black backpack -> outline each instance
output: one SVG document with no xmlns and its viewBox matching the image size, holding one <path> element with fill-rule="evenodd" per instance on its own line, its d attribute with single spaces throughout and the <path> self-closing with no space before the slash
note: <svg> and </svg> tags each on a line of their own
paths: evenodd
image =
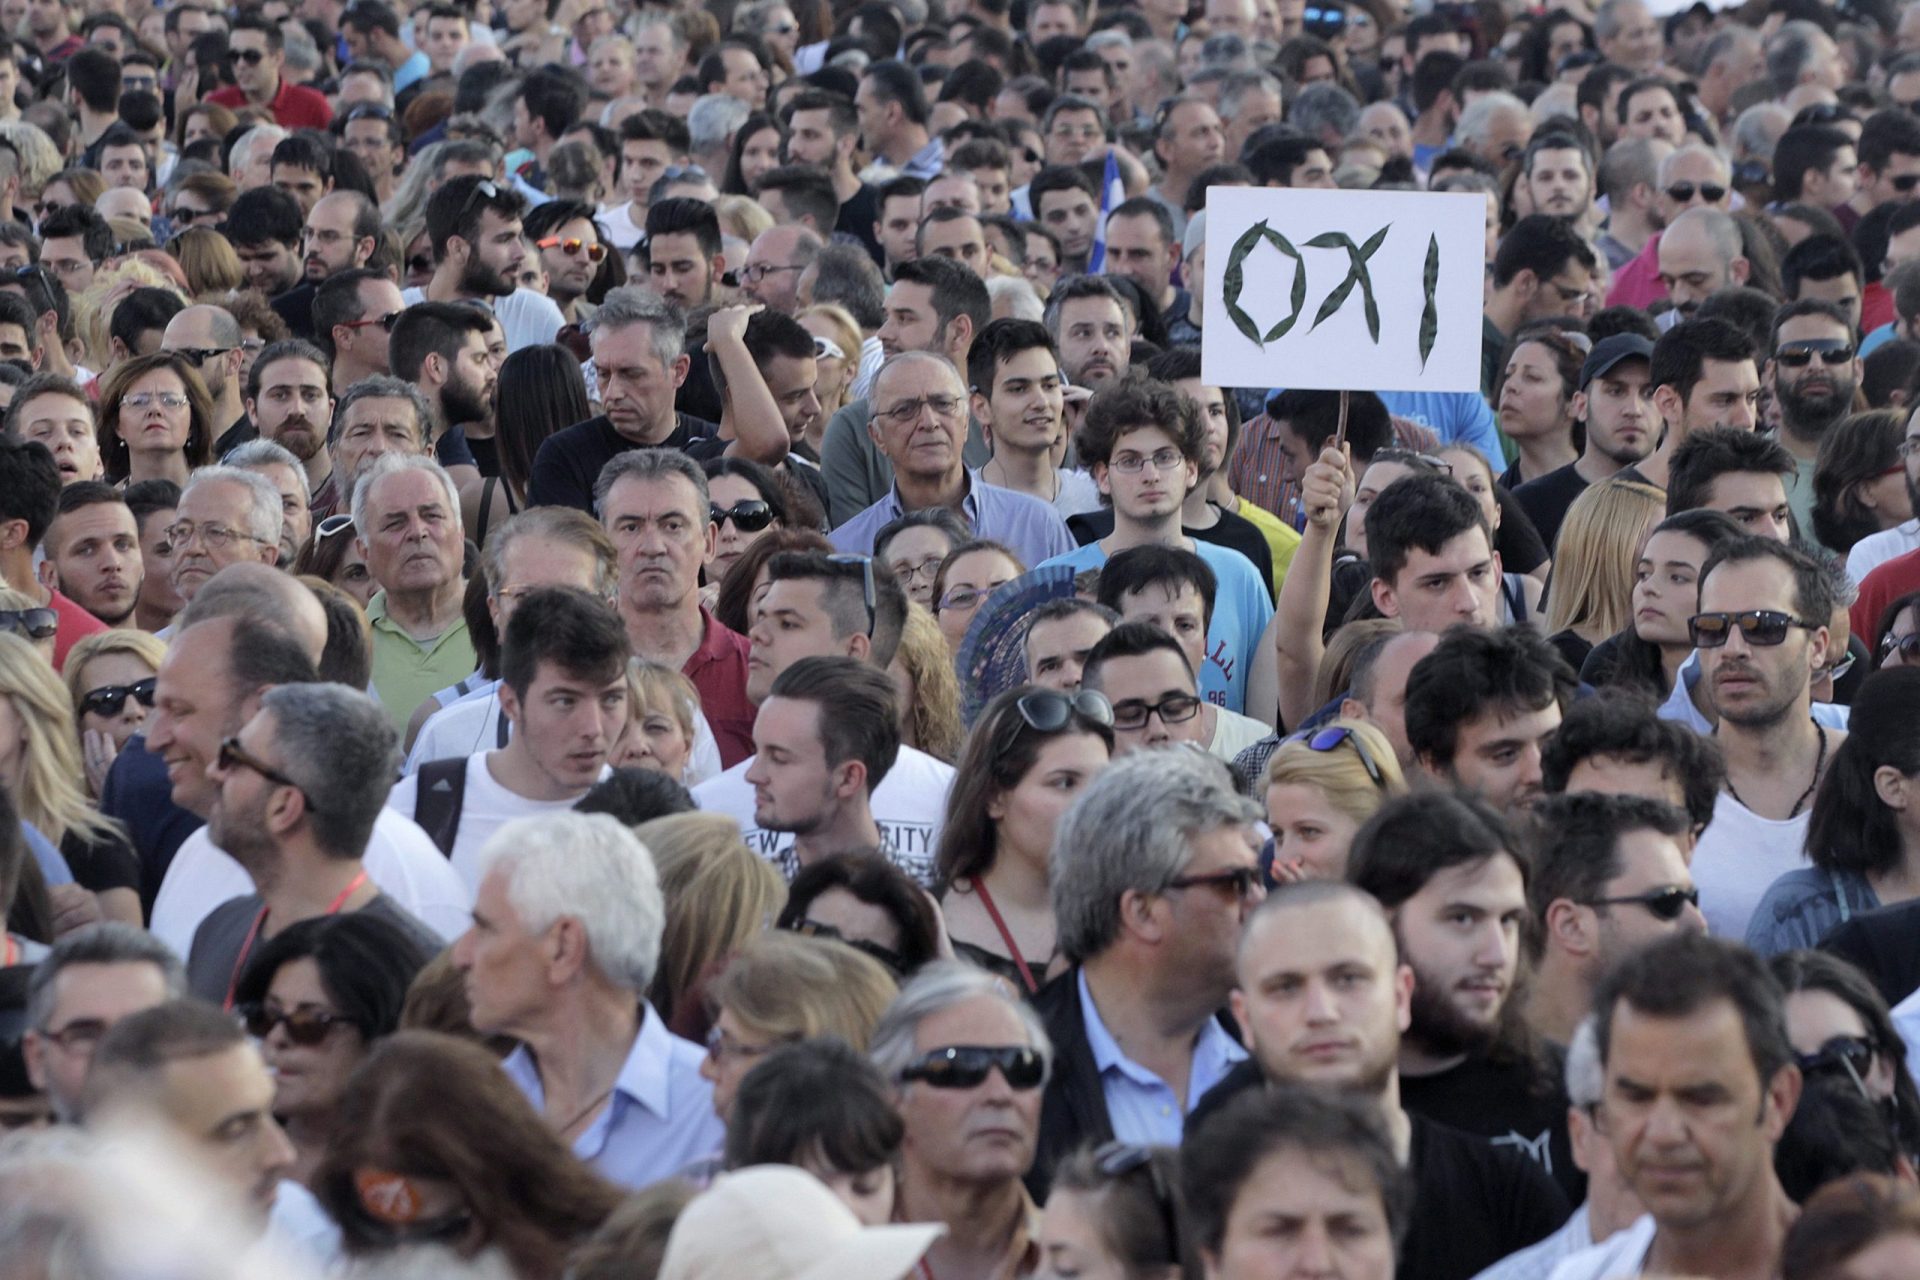
<svg viewBox="0 0 1920 1280">
<path fill-rule="evenodd" d="M 452 856 L 463 806 L 467 757 L 454 757 L 423 763 L 416 775 L 416 796 L 413 818 L 445 855 Z"/>
</svg>

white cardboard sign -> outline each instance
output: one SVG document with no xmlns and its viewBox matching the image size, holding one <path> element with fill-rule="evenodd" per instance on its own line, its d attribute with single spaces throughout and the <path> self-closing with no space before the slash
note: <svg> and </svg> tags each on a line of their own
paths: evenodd
<svg viewBox="0 0 1920 1280">
<path fill-rule="evenodd" d="M 1207 192 L 1203 332 L 1203 378 L 1214 386 L 1332 390 L 1479 392 L 1487 199 L 1483 194 L 1211 187 Z"/>
</svg>

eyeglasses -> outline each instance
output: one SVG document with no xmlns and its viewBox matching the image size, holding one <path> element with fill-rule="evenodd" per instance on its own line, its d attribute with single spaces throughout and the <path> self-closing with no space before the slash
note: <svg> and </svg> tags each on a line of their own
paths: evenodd
<svg viewBox="0 0 1920 1280">
<path fill-rule="evenodd" d="M 805 269 L 804 265 L 776 265 L 761 263 L 747 266 L 739 274 L 746 283 L 757 284 L 775 272 L 794 271 L 801 271 Z"/>
<path fill-rule="evenodd" d="M 1688 906 L 1697 907 L 1699 902 L 1699 890 L 1691 886 L 1669 885 L 1635 895 L 1587 900 L 1583 905 L 1594 906 L 1632 905 L 1642 907 L 1657 919 L 1664 921 L 1678 920 Z"/>
<path fill-rule="evenodd" d="M 956 586 L 935 602 L 935 612 L 968 609 L 991 597 L 1004 583 L 998 583 L 983 587 Z"/>
<path fill-rule="evenodd" d="M 913 582 L 924 578 L 930 581 L 937 576 L 937 572 L 945 557 L 941 555 L 932 555 L 916 564 L 901 560 L 890 565 L 891 571 L 903 584 Z"/>
<path fill-rule="evenodd" d="M 182 357 L 197 366 L 214 357 L 230 353 L 238 348 L 217 348 L 184 347 L 170 349 L 171 353 Z M 124 403 L 133 404 L 134 396 L 125 397 Z M 170 405 L 166 407 L 179 407 L 176 405 Z"/>
<path fill-rule="evenodd" d="M 1128 452 L 1113 458 L 1109 464 L 1114 471 L 1130 475 L 1138 474 L 1149 466 L 1157 473 L 1164 473 L 1176 470 L 1185 460 L 1182 454 L 1174 449 L 1160 449 L 1148 456 Z"/>
<path fill-rule="evenodd" d="M 959 413 L 964 401 L 958 396 L 930 395 L 897 403 L 875 415 L 876 418 L 883 417 L 896 425 L 908 425 L 918 421 L 924 409 L 930 408 L 938 419 L 950 421 Z"/>
<path fill-rule="evenodd" d="M 1736 627 L 1749 645 L 1760 647 L 1773 647 L 1783 643 L 1790 629 L 1814 630 L 1820 625 L 1797 619 L 1786 613 L 1773 610 L 1750 610 L 1741 612 L 1700 613 L 1692 616 L 1688 623 L 1691 641 L 1695 648 L 1716 648 L 1724 646 Z"/>
<path fill-rule="evenodd" d="M 270 1004 L 247 1005 L 240 1011 L 243 1024 L 250 1035 L 264 1041 L 277 1026 L 284 1025 L 291 1043 L 305 1047 L 314 1047 L 323 1043 L 335 1025 L 346 1025 L 349 1021 L 341 1015 L 308 1009 L 289 1010 Z"/>
<path fill-rule="evenodd" d="M 263 62 L 268 55 L 266 50 L 260 49 L 231 49 L 230 54 L 234 60 L 251 65 L 257 65 Z"/>
<path fill-rule="evenodd" d="M 991 1071 L 997 1068 L 1009 1087 L 1022 1092 L 1036 1088 L 1044 1082 L 1046 1071 L 1045 1061 L 1037 1050 L 1026 1046 L 953 1046 L 931 1051 L 901 1071 L 898 1078 L 902 1082 L 921 1082 L 940 1089 L 962 1090 L 976 1088 L 986 1081 Z"/>
<path fill-rule="evenodd" d="M 1855 358 L 1855 348 L 1852 343 L 1835 339 L 1817 339 L 1790 344 L 1777 350 L 1774 359 L 1786 368 L 1802 368 L 1810 364 L 1814 355 L 1818 354 L 1825 365 L 1835 367 L 1847 364 Z"/>
<path fill-rule="evenodd" d="M 1113 726 L 1118 729 L 1132 731 L 1144 728 L 1151 716 L 1158 715 L 1163 724 L 1169 725 L 1186 722 L 1194 718 L 1200 711 L 1201 701 L 1198 697 L 1184 694 L 1170 694 L 1154 704 L 1137 699 L 1123 700 L 1113 706 Z"/>
<path fill-rule="evenodd" d="M 379 316 L 369 317 L 353 321 L 343 322 L 344 326 L 355 329 L 377 325 L 390 334 L 404 313 L 403 311 L 393 311 Z"/>
<path fill-rule="evenodd" d="M 316 814 L 320 812 L 303 787 L 285 774 L 247 751 L 240 743 L 238 737 L 228 737 L 220 743 L 217 756 L 217 764 L 224 772 L 238 767 L 245 768 L 274 784 L 291 788 L 301 795 L 309 811 Z"/>
<path fill-rule="evenodd" d="M 90 1051 L 103 1038 L 110 1028 L 103 1019 L 87 1018 L 74 1020 L 58 1030 L 45 1029 L 38 1032 L 41 1038 L 51 1041 L 68 1053 Z"/>
<path fill-rule="evenodd" d="M 536 241 L 536 247 L 542 249 L 559 248 L 566 256 L 573 257 L 578 256 L 584 251 L 589 261 L 595 263 L 602 261 L 606 254 L 606 246 L 598 242 L 588 243 L 577 237 L 562 239 L 558 237 L 549 237 Z"/>
<path fill-rule="evenodd" d="M 755 1046 L 739 1042 L 716 1024 L 708 1032 L 705 1043 L 708 1056 L 717 1064 L 732 1060 L 757 1058 L 771 1052 L 779 1043 Z"/>
<path fill-rule="evenodd" d="M 415 255 L 407 259 L 407 266 L 410 272 L 419 273 L 429 273 L 433 271 L 434 265 L 431 259 L 425 255 Z"/>
<path fill-rule="evenodd" d="M 848 937 L 835 926 L 809 919 L 799 919 L 787 927 L 789 931 L 805 936 L 835 941 L 862 952 L 884 965 L 896 975 L 905 976 L 909 967 L 899 953 L 867 939 Z"/>
<path fill-rule="evenodd" d="M 710 521 L 717 526 L 731 520 L 739 532 L 754 533 L 767 529 L 774 519 L 772 508 L 763 500 L 745 500 L 725 509 L 715 504 L 710 504 Z"/>
<path fill-rule="evenodd" d="M 199 219 L 206 218 L 213 219 L 216 223 L 224 215 L 214 210 L 203 210 L 177 205 L 168 215 L 177 228 L 191 228 Z"/>
<path fill-rule="evenodd" d="M 315 526 L 315 542 L 321 541 L 353 527 L 352 515 L 342 513 L 326 517 Z"/>
<path fill-rule="evenodd" d="M 1855 657 L 1850 651 L 1834 662 L 1813 670 L 1812 679 L 1817 682 L 1824 678 L 1833 681 L 1839 681 L 1849 674 L 1855 663 Z"/>
<path fill-rule="evenodd" d="M 83 695 L 79 708 L 82 714 L 93 714 L 111 718 L 120 715 L 129 697 L 133 698 L 141 705 L 150 709 L 155 705 L 156 677 L 149 677 L 130 685 L 107 685 L 96 687 Z"/>
<path fill-rule="evenodd" d="M 203 536 L 208 548 L 216 551 L 225 549 L 236 540 L 246 540 L 265 545 L 266 540 L 250 533 L 215 524 L 196 525 L 193 521 L 178 521 L 163 531 L 169 544 L 177 551 L 188 545 L 196 534 Z"/>
<path fill-rule="evenodd" d="M 1350 745 L 1358 757 L 1372 784 L 1378 789 L 1385 789 L 1385 779 L 1366 745 L 1350 728 L 1343 726 L 1332 726 L 1307 735 L 1298 735 L 1294 740 L 1303 742 L 1312 752 L 1321 753 L 1334 751 L 1343 745 Z"/>
<path fill-rule="evenodd" d="M 1096 1168 L 1103 1177 L 1118 1180 L 1142 1169 L 1146 1170 L 1155 1204 L 1161 1214 L 1169 1265 L 1177 1266 L 1182 1256 L 1175 1197 L 1154 1160 L 1152 1148 L 1115 1140 L 1101 1145 L 1092 1153 Z"/>
<path fill-rule="evenodd" d="M 1403 449 L 1390 447 L 1374 451 L 1371 462 L 1389 462 L 1451 476 L 1452 465 L 1439 456 Z"/>
<path fill-rule="evenodd" d="M 1168 890 L 1183 890 L 1191 888 L 1228 889 L 1237 900 L 1246 901 L 1263 891 L 1262 874 L 1258 866 L 1239 866 L 1208 874 L 1177 877 L 1167 883 Z"/>
<path fill-rule="evenodd" d="M 58 627 L 58 615 L 52 608 L 31 608 L 23 610 L 0 610 L 0 631 L 19 635 L 32 640 L 42 640 L 54 637 Z"/>
<path fill-rule="evenodd" d="M 854 554 L 836 554 L 827 556 L 828 563 L 836 565 L 859 565 L 862 571 L 863 597 L 867 622 L 865 633 L 871 640 L 876 622 L 876 593 L 872 557 Z"/>
<path fill-rule="evenodd" d="M 1900 637 L 1890 632 L 1880 640 L 1879 649 L 1880 661 L 1884 664 L 1897 654 L 1905 664 L 1920 662 L 1920 631 Z"/>
<path fill-rule="evenodd" d="M 1796 1064 L 1804 1075 L 1831 1074 L 1847 1074 L 1860 1089 L 1863 1095 L 1867 1094 L 1863 1077 L 1871 1070 L 1874 1057 L 1878 1050 L 1875 1041 L 1863 1037 L 1835 1036 L 1828 1039 L 1814 1053 L 1794 1055 Z"/>
<path fill-rule="evenodd" d="M 1097 724 L 1111 726 L 1114 721 L 1114 708 L 1104 695 L 1090 690 L 1081 690 L 1070 694 L 1054 690 L 1036 690 L 1020 697 L 1014 704 L 1019 716 L 1031 728 L 1040 733 L 1055 733 L 1067 728 L 1076 714 Z"/>
<path fill-rule="evenodd" d="M 182 393 L 164 392 L 136 392 L 123 397 L 121 404 L 126 407 L 142 409 L 155 405 L 168 409 L 177 409 L 187 407 L 189 403 L 188 397 Z"/>
<path fill-rule="evenodd" d="M 1666 187 L 1666 194 L 1675 202 L 1681 204 L 1689 203 L 1697 192 L 1708 203 L 1717 204 L 1728 195 L 1728 188 L 1719 184 L 1703 183 L 1697 185 L 1689 181 L 1680 181 Z"/>
</svg>

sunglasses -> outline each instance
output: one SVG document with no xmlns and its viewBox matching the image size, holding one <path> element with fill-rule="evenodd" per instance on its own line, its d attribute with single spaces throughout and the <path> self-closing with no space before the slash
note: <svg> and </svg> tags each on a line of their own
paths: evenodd
<svg viewBox="0 0 1920 1280">
<path fill-rule="evenodd" d="M 535 246 L 542 249 L 559 248 L 566 256 L 573 257 L 578 256 L 584 251 L 589 261 L 595 263 L 602 261 L 606 254 L 606 246 L 597 242 L 589 244 L 576 237 L 562 239 L 558 237 L 548 237 L 537 241 Z"/>
<path fill-rule="evenodd" d="M 155 703 L 156 677 L 149 677 L 133 684 L 101 686 L 89 691 L 82 697 L 79 710 L 84 714 L 93 714 L 111 718 L 120 715 L 130 695 L 142 706 L 151 709 Z"/>
<path fill-rule="evenodd" d="M 250 1036 L 264 1041 L 278 1025 L 285 1025 L 289 1038 L 294 1044 L 305 1047 L 314 1047 L 322 1044 L 334 1026 L 346 1024 L 347 1020 L 340 1015 L 305 1009 L 289 1010 L 265 1004 L 253 1004 L 240 1010 L 243 1023 Z"/>
<path fill-rule="evenodd" d="M 433 264 L 430 258 L 425 255 L 416 255 L 407 259 L 407 266 L 410 272 L 419 273 L 430 273 L 433 269 Z"/>
<path fill-rule="evenodd" d="M 1773 610 L 1751 610 L 1734 613 L 1726 612 L 1696 614 L 1687 621 L 1693 647 L 1703 649 L 1724 647 L 1736 627 L 1748 645 L 1760 647 L 1773 647 L 1783 643 L 1791 629 L 1815 630 L 1820 625 L 1797 619 L 1786 613 Z"/>
<path fill-rule="evenodd" d="M 1795 1054 L 1795 1060 L 1803 1075 L 1846 1073 L 1858 1083 L 1862 1083 L 1861 1077 L 1870 1070 L 1877 1048 L 1873 1041 L 1864 1037 L 1835 1036 L 1824 1042 L 1818 1050 L 1807 1054 Z"/>
<path fill-rule="evenodd" d="M 0 631 L 12 633 L 33 640 L 53 639 L 58 629 L 58 615 L 52 608 L 31 608 L 23 610 L 0 610 Z"/>
<path fill-rule="evenodd" d="M 1718 204 L 1726 196 L 1729 190 L 1725 186 L 1707 183 L 1698 184 L 1688 181 L 1680 181 L 1666 188 L 1666 193 L 1675 203 L 1685 204 L 1692 200 L 1697 191 L 1708 203 Z"/>
<path fill-rule="evenodd" d="M 395 117 L 391 109 L 378 104 L 364 104 L 353 108 L 348 114 L 345 123 L 350 123 L 363 119 L 371 118 L 383 121 L 390 121 Z"/>
<path fill-rule="evenodd" d="M 872 557 L 855 554 L 835 554 L 827 557 L 829 563 L 836 565 L 860 565 L 863 577 L 863 599 L 867 618 L 866 635 L 872 638 L 876 622 L 876 595 Z"/>
<path fill-rule="evenodd" d="M 805 936 L 835 941 L 859 951 L 878 961 L 896 975 L 904 976 L 908 971 L 908 966 L 900 954 L 879 944 L 866 939 L 847 937 L 836 926 L 808 919 L 800 919 L 789 926 L 789 931 Z"/>
<path fill-rule="evenodd" d="M 900 1082 L 921 1082 L 940 1089 L 966 1090 L 978 1087 L 985 1082 L 993 1069 L 998 1068 L 1009 1087 L 1022 1092 L 1036 1088 L 1044 1082 L 1046 1071 L 1044 1059 L 1037 1050 L 1026 1046 L 989 1047 L 985 1046 L 952 1046 L 930 1052 L 901 1071 L 899 1077 Z"/>
<path fill-rule="evenodd" d="M 1261 869 L 1256 866 L 1239 866 L 1208 874 L 1176 877 L 1167 883 L 1168 890 L 1183 890 L 1191 888 L 1207 888 L 1228 890 L 1240 901 L 1249 900 L 1264 888 Z"/>
<path fill-rule="evenodd" d="M 1589 900 L 1583 905 L 1596 906 L 1633 905 L 1642 907 L 1657 919 L 1664 921 L 1676 921 L 1689 906 L 1698 907 L 1699 893 L 1697 888 L 1676 886 L 1658 888 L 1636 895 Z"/>
<path fill-rule="evenodd" d="M 353 526 L 351 514 L 339 513 L 325 518 L 315 526 L 315 541 L 317 542 L 333 536 Z"/>
<path fill-rule="evenodd" d="M 710 521 L 717 526 L 731 519 L 739 532 L 754 533 L 768 528 L 774 518 L 771 507 L 763 500 L 744 500 L 724 509 L 716 504 L 710 504 Z"/>
<path fill-rule="evenodd" d="M 1816 682 L 1823 678 L 1838 682 L 1849 674 L 1855 664 L 1855 655 L 1848 653 L 1836 661 L 1826 666 L 1814 670 L 1812 679 Z"/>
<path fill-rule="evenodd" d="M 1818 354 L 1824 364 L 1830 367 L 1837 367 L 1848 363 L 1854 359 L 1855 347 L 1851 343 L 1834 339 L 1821 339 L 1797 343 L 1779 349 L 1775 354 L 1775 360 L 1786 368 L 1802 368 L 1810 364 L 1814 355 Z"/>
<path fill-rule="evenodd" d="M 228 737 L 220 743 L 217 754 L 217 766 L 224 771 L 244 768 L 277 785 L 291 788 L 301 795 L 309 811 L 316 814 L 321 812 L 301 785 L 283 772 L 248 752 L 236 737 Z"/>
<path fill-rule="evenodd" d="M 1343 745 L 1350 745 L 1360 760 L 1372 784 L 1378 789 L 1384 789 L 1385 781 L 1377 763 L 1363 741 L 1349 728 L 1342 726 L 1332 726 L 1307 735 L 1297 736 L 1295 740 L 1303 741 L 1308 748 L 1317 753 L 1333 752 Z"/>
<path fill-rule="evenodd" d="M 245 63 L 249 65 L 257 65 L 263 62 L 268 55 L 267 51 L 258 49 L 236 49 L 230 51 L 232 57 L 235 61 Z"/>
<path fill-rule="evenodd" d="M 1903 637 L 1890 633 L 1882 638 L 1879 647 L 1879 657 L 1883 664 L 1897 653 L 1904 663 L 1920 663 L 1920 631 Z"/>
<path fill-rule="evenodd" d="M 343 326 L 355 329 L 377 325 L 390 334 L 404 313 L 403 311 L 393 311 L 382 315 L 369 317 L 347 322 L 342 322 Z"/>
<path fill-rule="evenodd" d="M 1080 690 L 1070 694 L 1055 690 L 1037 690 L 1021 696 L 1014 705 L 1021 719 L 1031 728 L 1040 733 L 1055 733 L 1067 728 L 1076 714 L 1097 724 L 1112 726 L 1114 719 L 1113 706 L 1103 694 L 1089 690 Z"/>
</svg>

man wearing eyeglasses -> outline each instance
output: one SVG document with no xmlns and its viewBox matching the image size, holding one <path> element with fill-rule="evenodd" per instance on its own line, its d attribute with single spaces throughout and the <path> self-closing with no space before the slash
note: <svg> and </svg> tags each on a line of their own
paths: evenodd
<svg viewBox="0 0 1920 1280">
<path fill-rule="evenodd" d="M 304 277 L 308 286 L 316 286 L 338 272 L 365 266 L 377 245 L 380 227 L 380 210 L 368 197 L 358 191 L 335 191 L 322 196 L 307 215 L 302 233 Z"/>
<path fill-rule="evenodd" d="M 33 1087 L 46 1095 L 56 1121 L 75 1123 L 81 1110 L 83 1088 L 95 1047 L 119 1019 L 186 995 L 185 971 L 179 958 L 160 941 L 142 929 L 116 922 L 97 922 L 62 937 L 33 970 L 27 993 L 27 1025 L 21 1044 L 26 1070 Z"/>
<path fill-rule="evenodd" d="M 1816 723 L 1812 713 L 1814 675 L 1833 658 L 1829 622 L 1835 605 L 1827 578 L 1806 552 L 1769 539 L 1749 538 L 1722 547 L 1707 558 L 1699 578 L 1699 612 L 1689 621 L 1702 672 L 1701 687 L 1718 720 L 1715 735 L 1727 762 L 1727 781 L 1710 824 L 1696 846 L 1692 867 L 1709 925 L 1717 936 L 1743 938 L 1762 894 L 1781 875 L 1805 865 L 1804 846 L 1814 793 L 1828 762 L 1846 737 L 1845 730 Z"/>
<path fill-rule="evenodd" d="M 1536 213 L 1520 220 L 1502 239 L 1494 259 L 1486 302 L 1482 351 L 1482 393 L 1490 400 L 1504 371 L 1501 364 L 1510 336 L 1529 323 L 1561 315 L 1584 315 L 1591 288 L 1591 274 L 1598 263 L 1592 248 L 1562 219 Z"/>
<path fill-rule="evenodd" d="M 1158 626 L 1144 622 L 1118 624 L 1088 652 L 1081 675 L 1081 687 L 1104 695 L 1113 706 L 1116 757 L 1182 743 L 1205 750 L 1209 734 L 1194 669 L 1179 642 Z"/>
<path fill-rule="evenodd" d="M 1687 815 L 1665 802 L 1634 795 L 1609 795 L 1582 792 L 1552 797 L 1542 805 L 1529 897 L 1541 950 L 1526 1008 L 1528 1024 L 1550 1043 L 1566 1046 L 1591 1010 L 1592 998 L 1601 978 L 1627 955 L 1676 932 L 1704 933 L 1706 927 L 1686 859 Z"/>
<path fill-rule="evenodd" d="M 277 560 L 283 520 L 280 495 L 265 477 L 233 467 L 214 465 L 195 469 L 183 490 L 168 537 L 174 551 L 169 571 L 174 591 L 189 604 L 201 588 L 220 570 L 234 563 L 258 562 L 272 567 Z"/>
<path fill-rule="evenodd" d="M 1059 821 L 1051 860 L 1050 893 L 1059 922 L 1058 947 L 1072 966 L 1041 989 L 1034 1003 L 1061 1055 L 1044 1095 L 1038 1148 L 1027 1186 L 1044 1196 L 1056 1163 L 1081 1146 L 1118 1139 L 1141 1146 L 1178 1146 L 1190 1111 L 1247 1053 L 1221 1023 L 1235 980 L 1235 950 L 1244 923 L 1264 897 L 1252 825 L 1261 816 L 1258 806 L 1239 793 L 1221 763 L 1185 750 L 1139 753 L 1112 765 L 1093 781 Z"/>
<path fill-rule="evenodd" d="M 822 247 L 821 236 L 805 227 L 789 224 L 769 228 L 753 240 L 741 277 L 743 294 L 751 301 L 790 315 L 799 309 L 797 287 L 800 275 L 813 261 Z"/>
<path fill-rule="evenodd" d="M 320 92 L 288 81 L 281 75 L 285 59 L 283 32 L 273 22 L 254 14 L 244 14 L 233 22 L 229 35 L 229 44 L 236 83 L 209 94 L 206 100 L 236 110 L 243 107 L 268 108 L 279 126 L 286 129 L 312 128 L 325 131 L 332 118 L 332 108 Z"/>
<path fill-rule="evenodd" d="M 1824 434 L 1851 411 L 1856 390 L 1862 375 L 1853 322 L 1842 308 L 1816 298 L 1806 298 L 1783 306 L 1773 321 L 1771 354 L 1765 374 L 1780 412 L 1778 439 L 1796 461 L 1796 473 L 1788 479 L 1787 498 L 1799 529 L 1811 531 L 1816 461 Z"/>
<path fill-rule="evenodd" d="M 384 202 L 390 198 L 406 160 L 404 137 L 389 105 L 364 103 L 347 109 L 340 135 L 342 145 L 359 159 L 373 181 L 377 200 Z"/>
</svg>

